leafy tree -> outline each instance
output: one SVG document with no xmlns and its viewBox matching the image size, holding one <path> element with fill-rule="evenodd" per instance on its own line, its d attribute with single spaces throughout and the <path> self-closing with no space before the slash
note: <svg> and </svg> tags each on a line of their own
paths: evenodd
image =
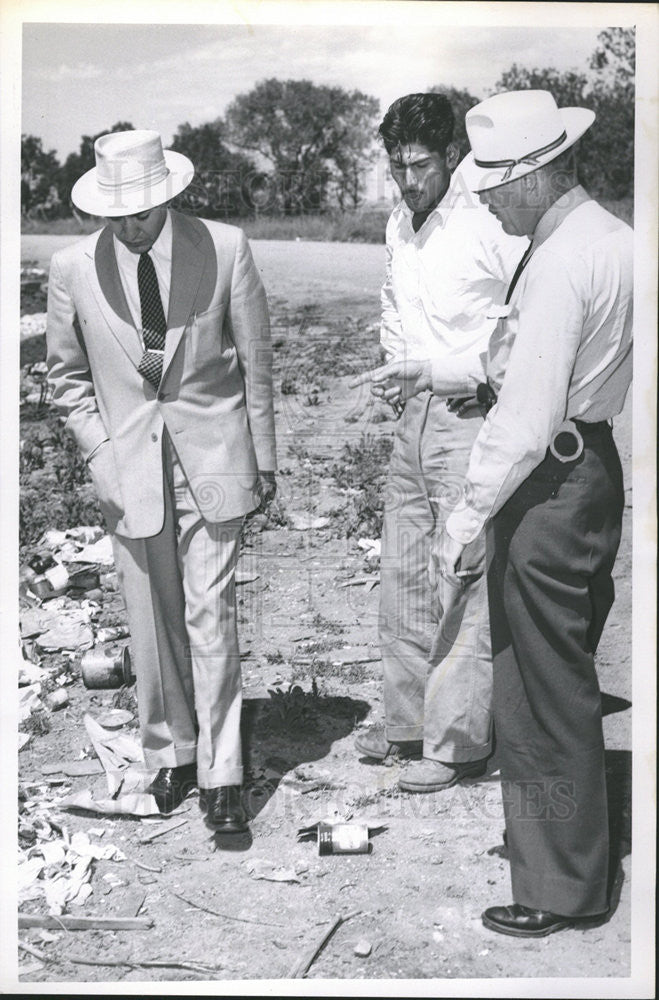
<svg viewBox="0 0 659 1000">
<path fill-rule="evenodd" d="M 60 165 L 54 150 L 44 151 L 41 138 L 24 133 L 21 137 L 21 210 L 26 215 L 40 214 L 58 212 L 60 205 L 57 184 Z"/>
<path fill-rule="evenodd" d="M 480 98 L 475 97 L 468 91 L 442 85 L 430 87 L 429 92 L 442 94 L 449 100 L 455 116 L 455 122 L 454 139 L 460 147 L 460 160 L 469 152 L 470 146 L 465 127 L 465 118 L 466 112 L 479 103 Z"/>
<path fill-rule="evenodd" d="M 269 164 L 272 183 L 269 209 L 295 215 L 310 210 L 321 210 L 326 207 L 332 190 L 342 199 L 358 200 L 361 171 L 370 158 L 378 105 L 376 100 L 358 91 L 347 92 L 341 88 L 315 85 L 309 81 L 268 79 L 258 84 L 250 92 L 238 96 L 227 109 L 226 116 L 229 136 L 237 147 L 256 153 Z"/>
<path fill-rule="evenodd" d="M 194 182 L 175 200 L 175 206 L 212 218 L 243 215 L 253 208 L 253 202 L 250 196 L 251 178 L 256 173 L 252 162 L 243 155 L 230 151 L 224 141 L 225 126 L 219 117 L 213 122 L 194 127 L 187 122 L 179 126 L 171 144 L 170 148 L 189 157 L 195 168 Z"/>
</svg>

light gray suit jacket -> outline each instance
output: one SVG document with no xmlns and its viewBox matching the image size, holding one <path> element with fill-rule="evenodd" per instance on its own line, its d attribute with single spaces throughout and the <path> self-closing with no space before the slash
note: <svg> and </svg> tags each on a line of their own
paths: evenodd
<svg viewBox="0 0 659 1000">
<path fill-rule="evenodd" d="M 137 371 L 143 350 L 123 292 L 109 227 L 53 254 L 50 270 L 47 335 L 49 378 L 54 388 L 54 401 L 89 464 L 109 529 L 132 539 L 158 534 L 164 519 L 162 440 L 165 427 L 169 433 L 203 517 L 210 522 L 227 521 L 257 507 L 257 470 L 274 470 L 276 465 L 269 316 L 264 290 L 243 231 L 234 227 L 173 212 L 172 273 L 162 380 L 158 392 Z"/>
</svg>

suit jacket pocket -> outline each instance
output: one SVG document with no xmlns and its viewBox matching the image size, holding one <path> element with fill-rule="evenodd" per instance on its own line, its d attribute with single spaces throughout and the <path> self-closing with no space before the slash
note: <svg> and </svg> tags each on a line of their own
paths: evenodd
<svg viewBox="0 0 659 1000">
<path fill-rule="evenodd" d="M 225 330 L 225 318 L 227 303 L 223 300 L 204 312 L 194 314 L 190 326 L 189 332 L 192 362 L 196 366 L 201 365 L 220 358 L 234 350 L 233 344 Z"/>
<path fill-rule="evenodd" d="M 113 449 L 111 442 L 107 441 L 100 445 L 89 461 L 88 466 L 96 494 L 103 513 L 108 521 L 109 527 L 113 527 L 124 514 L 124 505 L 122 500 Z"/>
</svg>

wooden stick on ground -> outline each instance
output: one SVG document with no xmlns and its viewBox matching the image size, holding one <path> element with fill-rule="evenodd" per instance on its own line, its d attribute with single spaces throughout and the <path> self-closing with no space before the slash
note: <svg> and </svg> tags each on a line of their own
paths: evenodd
<svg viewBox="0 0 659 1000">
<path fill-rule="evenodd" d="M 340 925 L 358 914 L 361 911 L 354 911 L 346 915 L 337 917 L 330 927 L 313 947 L 295 963 L 289 975 L 290 978 L 304 978 L 316 958 L 325 946 Z"/>
<path fill-rule="evenodd" d="M 170 889 L 171 894 L 185 903 L 202 911 L 215 916 L 231 920 L 253 924 L 277 927 L 284 926 L 280 923 L 274 923 L 235 916 L 217 911 L 195 901 L 184 896 Z"/>
<path fill-rule="evenodd" d="M 187 962 L 182 962 L 174 960 L 147 960 L 127 959 L 123 960 L 101 959 L 91 959 L 68 955 L 55 961 L 65 962 L 69 961 L 75 964 L 110 967 L 149 968 L 170 968 L 186 970 L 203 973 L 218 973 L 224 970 L 220 968 L 206 966 L 201 963 Z"/>
<path fill-rule="evenodd" d="M 177 822 L 171 823 L 165 827 L 161 827 L 139 838 L 141 843 L 147 843 L 180 827 L 189 821 L 186 817 Z"/>
<path fill-rule="evenodd" d="M 19 929 L 38 927 L 48 929 L 83 930 L 87 929 L 92 930 L 145 930 L 153 927 L 154 919 L 146 917 L 123 918 L 107 917 L 75 917 L 67 915 L 57 916 L 30 914 L 18 914 L 18 925 Z"/>
</svg>

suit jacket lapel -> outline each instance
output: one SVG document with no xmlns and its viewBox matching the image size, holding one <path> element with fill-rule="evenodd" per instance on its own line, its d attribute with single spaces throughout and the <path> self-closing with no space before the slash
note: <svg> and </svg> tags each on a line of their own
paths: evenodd
<svg viewBox="0 0 659 1000">
<path fill-rule="evenodd" d="M 97 242 L 94 256 L 90 260 L 88 275 L 90 285 L 100 310 L 110 329 L 136 367 L 139 365 L 143 352 L 138 334 L 133 322 L 121 282 L 112 240 L 112 231 L 106 227 L 101 233 Z"/>
<path fill-rule="evenodd" d="M 200 283 L 206 267 L 206 258 L 199 245 L 200 241 L 197 232 L 185 216 L 172 212 L 173 233 L 172 238 L 172 270 L 167 320 L 167 332 L 163 368 L 163 378 L 169 366 L 180 342 L 195 305 Z"/>
</svg>

